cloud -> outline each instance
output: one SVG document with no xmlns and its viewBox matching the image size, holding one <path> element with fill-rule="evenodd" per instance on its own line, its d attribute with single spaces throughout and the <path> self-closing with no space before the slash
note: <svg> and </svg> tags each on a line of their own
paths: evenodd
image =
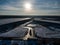
<svg viewBox="0 0 60 45">
<path fill-rule="evenodd" d="M 5 2 L 3 0 L 2 3 L 3 5 L 1 5 L 1 3 L 0 3 L 0 15 L 21 15 L 22 13 L 23 15 L 50 15 L 51 14 L 51 15 L 54 14 L 54 15 L 59 15 L 60 14 L 60 3 L 59 3 L 60 1 L 57 1 L 57 0 L 54 1 L 54 0 L 29 0 L 29 2 L 31 2 L 32 3 L 32 9 L 33 9 L 33 11 L 31 11 L 31 13 L 24 13 L 24 6 L 23 5 L 24 5 L 24 1 L 27 1 L 27 0 L 5 0 Z M 1 2 L 1 1 L 0 2 Z M 34 12 L 33 11 L 34 11 Z"/>
<path fill-rule="evenodd" d="M 38 9 L 50 9 L 48 10 L 56 9 L 60 9 L 60 2 L 59 4 L 60 1 L 54 0 L 37 0 L 34 5 L 35 8 Z M 38 4 L 38 2 L 39 2 L 39 3 Z"/>
<path fill-rule="evenodd" d="M 19 10 L 21 8 L 12 7 L 14 6 L 5 5 L 1 7 L 1 9 L 6 10 Z"/>
</svg>

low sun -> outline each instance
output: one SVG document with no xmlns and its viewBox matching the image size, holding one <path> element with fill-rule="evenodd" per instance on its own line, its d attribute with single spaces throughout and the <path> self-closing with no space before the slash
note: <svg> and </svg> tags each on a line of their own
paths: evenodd
<svg viewBox="0 0 60 45">
<path fill-rule="evenodd" d="M 29 3 L 25 3 L 24 6 L 26 11 L 30 11 L 32 9 L 32 5 Z"/>
</svg>

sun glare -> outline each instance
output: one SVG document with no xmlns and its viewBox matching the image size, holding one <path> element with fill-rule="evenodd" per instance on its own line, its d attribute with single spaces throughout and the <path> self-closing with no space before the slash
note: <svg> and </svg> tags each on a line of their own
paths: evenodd
<svg viewBox="0 0 60 45">
<path fill-rule="evenodd" d="M 31 3 L 25 3 L 24 5 L 25 11 L 29 11 L 33 8 L 32 7 Z"/>
</svg>

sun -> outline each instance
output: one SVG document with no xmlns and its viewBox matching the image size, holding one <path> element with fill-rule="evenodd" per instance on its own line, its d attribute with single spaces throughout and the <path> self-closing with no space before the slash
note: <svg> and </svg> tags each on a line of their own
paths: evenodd
<svg viewBox="0 0 60 45">
<path fill-rule="evenodd" d="M 25 11 L 29 11 L 32 10 L 32 6 L 31 3 L 25 3 L 24 5 Z"/>
<path fill-rule="evenodd" d="M 31 4 L 30 3 L 26 3 L 25 6 L 26 9 L 31 9 Z"/>
</svg>

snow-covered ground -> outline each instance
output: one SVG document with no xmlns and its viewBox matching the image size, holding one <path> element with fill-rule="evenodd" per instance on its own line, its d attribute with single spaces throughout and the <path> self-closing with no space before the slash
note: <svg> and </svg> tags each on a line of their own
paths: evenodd
<svg viewBox="0 0 60 45">
<path fill-rule="evenodd" d="M 56 28 L 56 29 L 53 28 L 55 27 L 49 27 L 53 29 L 56 31 L 51 31 L 53 30 L 49 29 L 48 28 L 41 25 L 38 26 L 40 27 L 37 26 L 32 29 L 35 30 L 35 34 L 40 37 L 49 38 L 60 38 L 60 30 L 59 32 L 60 29 Z M 33 20 L 32 21 L 26 22 L 26 23 L 15 28 L 10 31 L 3 33 L 0 34 L 0 37 L 21 37 L 21 38 L 25 36 L 27 33 L 27 29 L 22 26 L 32 24 Z M 16 21 L 13 21 L 11 18 L 12 22 L 18 21 L 21 21 L 21 19 L 13 19 Z M 4 23 L 5 25 L 5 23 L 9 23 L 8 20 L 9 20 L 11 19 L 6 20 L 8 21 Z M 4 21 L 2 20 L 1 19 L 2 23 L 1 21 L 0 24 L 3 24 L 3 23 L 2 22 Z M 53 22 L 54 21 L 49 21 L 55 23 L 55 21 Z M 47 22 L 49 22 L 48 19 Z M 45 19 L 44 21 L 46 21 Z M 40 19 L 39 18 L 39 20 L 40 20 Z M 10 22 L 11 22 L 11 21 L 10 20 Z M 37 23 L 38 23 L 38 22 L 37 21 Z M 60 23 L 60 22 L 59 21 L 59 23 Z"/>
</svg>

